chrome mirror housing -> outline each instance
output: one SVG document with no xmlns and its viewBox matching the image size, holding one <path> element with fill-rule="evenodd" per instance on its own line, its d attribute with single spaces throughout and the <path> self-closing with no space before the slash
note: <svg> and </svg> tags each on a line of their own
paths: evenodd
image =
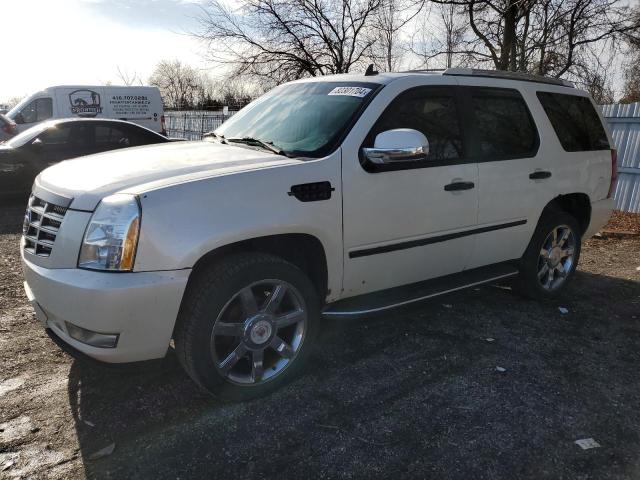
<svg viewBox="0 0 640 480">
<path fill-rule="evenodd" d="M 429 152 L 429 143 L 425 135 L 416 130 L 404 128 L 402 129 L 395 129 L 382 132 L 376 136 L 373 148 L 362 148 L 362 152 L 365 158 L 371 162 L 379 165 L 410 161 L 425 161 Z"/>
</svg>

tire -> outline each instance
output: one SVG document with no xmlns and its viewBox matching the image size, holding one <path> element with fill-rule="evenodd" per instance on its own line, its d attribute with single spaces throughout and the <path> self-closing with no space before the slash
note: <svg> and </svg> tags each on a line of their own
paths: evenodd
<svg viewBox="0 0 640 480">
<path fill-rule="evenodd" d="M 544 213 L 538 224 L 527 249 L 520 262 L 520 273 L 514 285 L 515 289 L 520 293 L 530 298 L 542 300 L 555 298 L 563 291 L 573 275 L 578 264 L 581 247 L 581 230 L 577 221 L 574 217 L 563 211 L 550 211 Z M 553 231 L 556 232 L 557 245 L 554 242 Z"/>
<path fill-rule="evenodd" d="M 308 360 L 319 329 L 320 317 L 320 300 L 312 282 L 299 268 L 281 258 L 269 254 L 255 253 L 232 254 L 201 272 L 190 282 L 179 313 L 174 338 L 177 356 L 184 369 L 197 384 L 208 392 L 224 400 L 239 401 L 261 397 L 286 384 L 299 374 Z"/>
</svg>

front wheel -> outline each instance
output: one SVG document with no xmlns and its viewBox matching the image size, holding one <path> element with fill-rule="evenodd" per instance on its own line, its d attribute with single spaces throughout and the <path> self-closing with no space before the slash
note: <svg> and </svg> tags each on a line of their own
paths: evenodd
<svg viewBox="0 0 640 480">
<path fill-rule="evenodd" d="M 556 296 L 563 290 L 575 271 L 580 256 L 581 242 L 580 228 L 575 218 L 564 212 L 554 212 L 543 216 L 521 261 L 521 270 L 515 286 L 521 293 L 532 298 L 541 299 L 552 298 Z"/>
<path fill-rule="evenodd" d="M 319 299 L 312 283 L 299 268 L 280 258 L 268 254 L 249 253 L 231 256 L 198 275 L 190 285 L 181 309 L 175 336 L 176 352 L 187 373 L 201 386 L 211 393 L 224 399 L 241 400 L 262 396 L 291 380 L 301 370 L 309 355 L 319 327 Z"/>
</svg>

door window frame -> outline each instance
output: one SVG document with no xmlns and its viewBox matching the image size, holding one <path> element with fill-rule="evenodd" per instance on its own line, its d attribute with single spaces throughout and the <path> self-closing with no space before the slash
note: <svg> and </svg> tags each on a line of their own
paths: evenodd
<svg viewBox="0 0 640 480">
<path fill-rule="evenodd" d="M 396 95 L 389 103 L 378 117 L 368 132 L 358 150 L 358 157 L 362 168 L 369 173 L 380 173 L 392 171 L 429 168 L 452 165 L 457 165 L 469 163 L 475 163 L 469 159 L 468 120 L 464 118 L 461 101 L 460 92 L 461 87 L 452 85 L 421 85 L 404 90 Z M 425 91 L 425 97 L 438 97 L 447 96 L 452 98 L 455 106 L 462 144 L 462 157 L 455 159 L 432 160 L 397 162 L 385 165 L 375 164 L 364 157 L 362 149 L 368 146 L 374 146 L 369 144 L 373 135 L 379 120 L 392 108 L 395 101 L 402 96 L 416 91 Z"/>
<path fill-rule="evenodd" d="M 537 156 L 540 146 L 540 139 L 539 130 L 531 111 L 527 102 L 519 90 L 513 88 L 499 87 L 473 86 L 464 86 L 462 92 L 464 117 L 471 119 L 469 133 L 470 139 L 469 146 L 471 155 L 468 157 L 475 163 L 480 163 L 531 158 Z M 479 134 L 477 127 L 478 121 L 475 116 L 475 110 L 473 106 L 473 93 L 478 93 L 489 92 L 492 97 L 496 97 L 517 98 L 521 100 L 534 131 L 535 137 L 533 147 L 526 154 L 495 156 L 486 156 L 481 153 Z"/>
<path fill-rule="evenodd" d="M 458 165 L 532 158 L 538 155 L 540 147 L 540 140 L 539 129 L 526 100 L 518 89 L 502 87 L 439 85 L 423 85 L 409 88 L 397 94 L 385 108 L 369 130 L 358 151 L 358 157 L 362 168 L 369 173 L 379 173 L 402 170 L 430 168 Z M 393 164 L 383 165 L 374 164 L 363 157 L 362 148 L 367 147 L 373 133 L 380 118 L 385 115 L 399 97 L 415 90 L 423 90 L 430 96 L 452 96 L 457 110 L 458 123 L 460 127 L 463 146 L 463 155 L 457 159 L 452 159 L 398 162 Z M 532 149 L 524 155 L 510 156 L 485 156 L 480 153 L 479 134 L 472 101 L 474 92 L 488 92 L 493 96 L 502 96 L 521 99 L 535 134 L 535 141 Z"/>
</svg>

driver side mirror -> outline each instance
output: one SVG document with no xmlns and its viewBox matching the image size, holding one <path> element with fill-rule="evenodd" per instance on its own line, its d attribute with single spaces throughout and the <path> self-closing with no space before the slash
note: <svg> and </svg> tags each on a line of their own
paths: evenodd
<svg viewBox="0 0 640 480">
<path fill-rule="evenodd" d="M 425 135 L 418 131 L 413 129 L 402 128 L 385 131 L 380 133 L 376 136 L 373 148 L 362 148 L 362 152 L 365 158 L 374 164 L 385 165 L 402 162 L 425 161 L 429 152 L 429 143 Z"/>
<path fill-rule="evenodd" d="M 31 146 L 32 146 L 34 150 L 38 151 L 42 149 L 43 144 L 42 140 L 40 138 L 36 138 L 31 142 Z"/>
<path fill-rule="evenodd" d="M 19 113 L 17 113 L 14 119 L 14 122 L 17 124 L 25 124 L 23 115 L 20 111 Z"/>
</svg>

